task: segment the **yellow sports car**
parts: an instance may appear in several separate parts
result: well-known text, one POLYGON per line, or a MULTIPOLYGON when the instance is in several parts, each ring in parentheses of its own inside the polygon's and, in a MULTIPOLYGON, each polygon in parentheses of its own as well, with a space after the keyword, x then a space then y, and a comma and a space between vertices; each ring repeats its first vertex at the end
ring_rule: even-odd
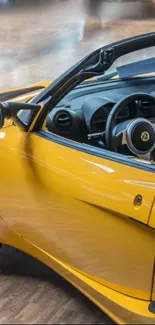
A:
POLYGON ((96 50, 76 64, 52 83, 34 85, 26 88, 0 93, 0 243, 10 245, 31 255, 55 270, 87 296, 115 321, 120 324, 155 324, 155 56, 155 33, 150 33, 114 43, 96 50))

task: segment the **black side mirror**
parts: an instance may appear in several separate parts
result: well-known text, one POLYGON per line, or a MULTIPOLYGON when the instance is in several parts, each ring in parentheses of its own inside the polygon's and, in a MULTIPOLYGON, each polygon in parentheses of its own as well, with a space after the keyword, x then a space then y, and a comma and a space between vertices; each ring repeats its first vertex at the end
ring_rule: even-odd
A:
POLYGON ((4 120, 5 118, 4 113, 4 109, 2 104, 0 102, 0 129, 3 128, 4 124, 4 120))
POLYGON ((33 119, 36 113, 40 110, 41 106, 36 104, 27 103, 13 102, 3 102, 5 103, 0 103, 0 129, 3 128, 5 119, 10 119, 23 130, 26 131, 28 126, 23 123, 17 115, 20 110, 28 110, 32 111, 32 119, 33 119))

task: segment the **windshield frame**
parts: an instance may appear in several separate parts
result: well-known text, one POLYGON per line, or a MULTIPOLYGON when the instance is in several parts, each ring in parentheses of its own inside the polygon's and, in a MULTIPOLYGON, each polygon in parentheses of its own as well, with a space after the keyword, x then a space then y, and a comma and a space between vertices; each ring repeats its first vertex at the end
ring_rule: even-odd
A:
POLYGON ((155 32, 136 36, 122 40, 100 48, 88 55, 64 73, 52 83, 31 100, 32 103, 37 104, 46 99, 47 97, 51 97, 50 103, 55 107, 59 101, 69 93, 73 89, 79 84, 86 79, 92 78, 95 74, 98 75, 103 75, 112 65, 116 59, 126 54, 131 53, 138 50, 147 48, 155 46, 155 32), (97 71, 92 69, 96 67, 99 69, 97 71))

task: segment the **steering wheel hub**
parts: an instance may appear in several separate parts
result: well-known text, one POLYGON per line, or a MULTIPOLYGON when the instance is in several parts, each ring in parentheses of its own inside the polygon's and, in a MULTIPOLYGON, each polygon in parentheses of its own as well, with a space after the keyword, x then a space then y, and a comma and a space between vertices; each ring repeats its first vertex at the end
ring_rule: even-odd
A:
POLYGON ((145 153, 149 152, 153 147, 155 143, 155 131, 151 123, 145 119, 141 118, 140 118, 133 121, 128 125, 126 134, 127 138, 127 143, 130 150, 136 154, 145 153))

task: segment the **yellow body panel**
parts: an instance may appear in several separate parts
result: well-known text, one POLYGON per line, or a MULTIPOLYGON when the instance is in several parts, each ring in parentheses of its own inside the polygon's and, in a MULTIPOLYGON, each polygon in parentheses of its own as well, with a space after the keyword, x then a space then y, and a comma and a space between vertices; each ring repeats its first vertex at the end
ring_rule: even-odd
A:
POLYGON ((154 267, 154 272, 153 285, 152 296, 152 300, 155 301, 155 264, 154 267))
POLYGON ((149 225, 153 228, 155 228, 155 199, 154 201, 151 213, 150 218, 150 220, 149 225))
POLYGON ((43 262, 57 272, 73 285, 77 288, 97 305, 106 313, 116 322, 120 324, 155 324, 155 317, 148 312, 148 302, 128 297, 95 282, 72 269, 60 261, 54 258, 38 247, 19 235, 12 229, 0 218, 0 237, 3 243, 17 248, 24 252, 25 252, 43 262))
MULTIPOLYGON (((153 283, 154 275, 155 245, 155 217, 153 204, 155 197, 155 174, 146 171, 121 164, 79 151, 46 139, 38 134, 25 133, 8 121, 0 132, 0 173, 1 177, 0 186, 0 242, 16 247, 37 258, 55 270, 77 287, 118 323, 155 323, 155 315, 150 312, 148 308, 151 300, 155 298, 153 283), (139 195, 143 197, 142 205, 136 205, 135 198, 139 195)), ((18 97, 18 100, 24 101, 33 95, 28 93, 24 98, 18 97)))
POLYGON ((44 82, 40 82, 26 86, 22 88, 15 88, 8 90, 0 92, 0 95, 3 95, 5 92, 5 94, 9 94, 14 92, 22 90, 26 90, 27 92, 28 93, 31 88, 36 87, 44 88, 48 86, 51 82, 52 81, 46 81, 44 82))

